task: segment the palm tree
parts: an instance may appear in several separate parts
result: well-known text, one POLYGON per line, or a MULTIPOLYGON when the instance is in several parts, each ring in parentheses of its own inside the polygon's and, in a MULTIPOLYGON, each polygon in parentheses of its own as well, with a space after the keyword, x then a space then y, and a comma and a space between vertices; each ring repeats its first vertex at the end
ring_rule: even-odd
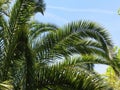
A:
MULTIPOLYGON (((1 12, 0 17, 0 23, 2 30, 1 29, 1 52, 3 51, 1 59, 3 59, 4 64, 3 69, 3 76, 2 80, 6 80, 12 78, 13 78, 14 81, 14 77, 7 77, 11 75, 8 74, 12 74, 15 73, 12 67, 14 67, 15 61, 18 60, 25 60, 26 65, 25 70, 26 76, 24 76, 26 80, 26 90, 34 90, 34 78, 33 80, 34 73, 33 66, 34 68, 33 61, 34 63, 32 52, 30 49, 30 46, 28 42, 28 25, 30 18, 34 13, 39 12, 43 13, 45 5, 42 0, 35 2, 35 0, 16 0, 14 5, 8 16, 8 20, 5 20, 4 15, 6 13, 1 12), (9 71, 11 72, 13 73, 9 73, 9 71), (4 35, 2 35, 3 34, 4 32, 4 35)), ((0 5, 2 6, 4 3, 0 5)))
MULTIPOLYGON (((98 76, 92 72, 94 63, 103 63, 103 61, 107 63, 108 65, 112 58, 111 50, 113 46, 109 37, 109 35, 104 28, 103 28, 99 25, 93 22, 85 21, 80 21, 71 23, 66 26, 62 28, 59 28, 54 25, 49 24, 45 24, 31 21, 30 18, 33 15, 37 12, 41 12, 43 15, 44 8, 44 4, 42 0, 39 0, 39 3, 34 0, 16 0, 16 1, 12 9, 6 14, 6 12, 1 12, 0 15, 0 65, 1 63, 0 70, 0 76, 2 77, 0 80, 2 82, 7 80, 11 80, 13 81, 14 89, 17 90, 34 90, 44 88, 44 86, 47 88, 54 86, 59 86, 73 88, 77 90, 80 89, 84 89, 88 90, 91 86, 91 90, 100 88, 99 84, 100 85, 99 81, 98 76), (68 61, 70 57, 76 56, 76 55, 81 57, 84 55, 91 55, 94 57, 98 56, 98 58, 94 60, 92 59, 94 58, 85 59, 85 61, 82 57, 82 60, 78 58, 82 63, 79 63, 79 68, 77 67, 73 67, 70 69, 68 69, 69 62, 67 65, 67 69, 65 70, 66 64, 62 69, 63 64, 59 66, 52 62, 57 62, 57 60, 66 61, 68 61), (91 71, 91 75, 87 73, 82 70, 91 71), (51 66, 51 64, 55 64, 55 66, 51 66), (95 81, 91 81, 94 77, 95 81), (7 19, 3 17, 5 16, 8 18, 7 19), (98 82, 98 85, 94 83, 98 82), (82 72, 83 73, 78 73, 78 72, 82 72), (73 70, 73 72, 70 71, 73 70), (57 68, 60 67, 62 68, 57 68), (50 77, 48 76, 51 75, 50 77), (88 86, 90 87, 85 87, 88 86)), ((4 4, 0 4, 0 8, 4 4)), ((77 60, 73 61, 74 62, 77 60)))
MULTIPOLYGON (((50 89, 51 87, 56 85, 60 87, 62 87, 61 86, 78 90, 79 89, 91 90, 89 89, 93 90, 98 89, 103 87, 101 83, 100 85, 101 78, 100 80, 97 75, 92 73, 92 77, 93 76, 96 76, 98 81, 94 81, 96 82, 92 85, 90 83, 93 83, 92 79, 96 77, 94 77, 87 80, 89 81, 89 87, 87 83, 85 87, 83 83, 84 81, 83 79, 86 79, 87 75, 89 78, 91 75, 84 72, 82 72, 83 74, 81 75, 81 72, 77 77, 77 75, 79 71, 80 70, 85 71, 83 70, 90 71, 90 68, 87 67, 91 67, 91 72, 93 68, 93 64, 97 63, 105 64, 109 64, 109 63, 111 59, 111 52, 109 51, 112 47, 112 44, 110 39, 109 38, 108 33, 106 33, 106 30, 105 30, 96 24, 92 22, 84 21, 80 21, 78 22, 74 22, 70 24, 69 24, 63 28, 58 28, 60 29, 55 31, 57 32, 48 33, 44 34, 41 38, 34 41, 33 39, 32 50, 35 51, 36 55, 36 63, 35 68, 36 76, 36 81, 35 81, 37 86, 36 87, 40 89, 42 88, 46 88, 50 89), (59 59, 59 60, 66 61, 62 59, 66 59, 69 62, 69 58, 68 60, 67 58, 75 56, 85 57, 81 59, 79 58, 78 57, 77 62, 76 64, 80 64, 79 69, 79 70, 75 70, 79 68, 77 68, 71 67, 71 69, 67 68, 66 71, 60 63, 60 65, 56 65, 52 67, 50 67, 50 64, 55 61, 59 59), (98 86, 94 84, 97 82, 99 82, 98 86), (73 68, 73 72, 69 71, 73 68), (80 84, 82 78, 83 81, 82 84, 81 82, 80 84), (78 78, 81 78, 79 81, 78 78), (74 86, 74 85, 78 85, 79 86, 74 86)), ((67 63, 67 66, 71 66, 69 65, 71 64, 67 63)), ((73 60, 74 63, 76 60, 73 60)))
MULTIPOLYGON (((103 80, 100 75, 93 71, 90 71, 90 70, 85 67, 87 67, 84 62, 83 60, 86 60, 86 58, 85 56, 82 57, 78 57, 68 58, 64 60, 65 61, 58 64, 55 64, 55 65, 40 69, 39 70, 40 66, 38 64, 38 69, 36 69, 37 75, 36 79, 37 79, 36 85, 38 85, 39 90, 41 90, 43 88, 47 88, 51 90, 53 89, 58 90, 66 90, 66 87, 69 90, 107 90, 109 87, 106 81, 103 80)), ((87 61, 89 59, 91 59, 88 55, 87 57, 87 61)), ((95 60, 95 58, 94 58, 91 60, 95 60)))

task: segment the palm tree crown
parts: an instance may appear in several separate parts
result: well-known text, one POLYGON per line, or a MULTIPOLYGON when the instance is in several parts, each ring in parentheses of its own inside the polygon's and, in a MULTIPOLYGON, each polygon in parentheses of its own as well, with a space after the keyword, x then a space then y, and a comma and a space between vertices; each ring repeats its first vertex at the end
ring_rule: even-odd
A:
MULTIPOLYGON (((16 0, 15 3, 9 13, 4 12, 0 12, 0 65, 1 63, 0 70, 0 75, 1 77, 0 82, 8 80, 12 80, 12 84, 15 90, 35 90, 47 88, 47 89, 54 88, 62 88, 62 90, 66 88, 70 88, 76 90, 99 90, 102 88, 107 88, 107 85, 101 83, 102 79, 98 74, 94 72, 93 67, 95 63, 107 64, 109 65, 112 59, 113 55, 111 51, 113 47, 112 42, 107 31, 99 25, 94 22, 87 21, 83 21, 73 22, 61 28, 56 26, 56 25, 40 23, 35 21, 31 21, 31 17, 37 12, 43 13, 45 9, 45 3, 41 0, 16 0), (53 63, 59 60, 63 61, 58 63, 60 64, 53 63), (6 16, 7 20, 3 17, 6 16)), ((2 5, 0 1, 0 7, 2 7, 6 2, 2 3, 2 5)))

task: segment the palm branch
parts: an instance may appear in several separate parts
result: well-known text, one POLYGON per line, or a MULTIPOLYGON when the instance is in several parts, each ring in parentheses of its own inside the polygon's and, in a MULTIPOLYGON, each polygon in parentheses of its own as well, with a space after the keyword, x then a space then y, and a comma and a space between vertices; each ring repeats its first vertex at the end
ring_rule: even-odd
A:
POLYGON ((44 8, 45 10, 45 5, 43 1, 41 0, 35 1, 37 0, 16 0, 15 3, 10 11, 10 14, 8 15, 8 19, 7 21, 4 17, 5 14, 2 11, 2 15, 0 12, 0 28, 1 26, 0 35, 0 57, 0 65, 1 63, 0 70, 0 76, 2 77, 0 80, 2 82, 6 80, 12 79, 15 90, 23 89, 24 90, 31 90, 40 89, 45 87, 49 88, 55 86, 66 87, 78 90, 79 89, 84 89, 88 90, 88 85, 91 90, 97 89, 104 86, 102 83, 100 86, 101 80, 97 75, 93 73, 93 64, 96 63, 102 63, 107 64, 111 63, 112 55, 111 51, 113 46, 111 40, 107 31, 99 25, 93 22, 85 21, 83 21, 73 22, 61 28, 56 26, 57 25, 49 24, 45 24, 37 22, 34 22, 30 21, 31 16, 35 14, 35 13, 39 11, 43 14, 44 8), (54 65, 55 66, 50 66, 49 67, 50 63, 59 60, 65 61, 66 64, 54 65), (72 61, 71 60, 71 65, 70 65, 68 57, 72 57, 75 55, 81 56, 81 57, 72 61), (73 64, 79 66, 79 68, 72 67, 68 67, 68 65, 72 66, 73 64), (103 57, 101 58, 95 58, 96 55, 103 57), (89 56, 83 56, 87 54, 89 56), (91 57, 91 59, 89 55, 93 55, 91 57), (92 79, 96 79, 93 82, 92 79), (89 57, 89 59, 86 58, 89 57), (89 71, 90 73, 87 72, 89 71), (77 73, 80 72, 79 74, 77 73))

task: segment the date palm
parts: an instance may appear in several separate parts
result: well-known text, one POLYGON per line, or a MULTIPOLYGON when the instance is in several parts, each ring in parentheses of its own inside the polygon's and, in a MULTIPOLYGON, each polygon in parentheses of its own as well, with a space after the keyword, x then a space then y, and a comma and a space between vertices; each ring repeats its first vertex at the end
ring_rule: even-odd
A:
MULTIPOLYGON (((32 51, 30 50, 30 46, 28 42, 28 25, 30 18, 34 13, 39 12, 43 13, 45 5, 42 0, 35 2, 35 0, 15 0, 15 3, 13 7, 8 14, 10 14, 6 17, 9 19, 4 18, 5 13, 3 12, 1 12, 0 17, 0 23, 1 29, 2 29, 0 34, 1 36, 1 42, 0 40, 1 46, 1 55, 2 57, 0 59, 4 62, 3 69, 3 76, 2 80, 13 79, 15 82, 14 77, 8 77, 10 76, 14 73, 15 73, 13 69, 16 60, 25 60, 26 65, 25 70, 26 76, 24 76, 26 81, 25 86, 26 86, 26 90, 34 90, 34 80, 33 78, 34 74, 33 70, 34 64, 33 66, 34 58, 33 60, 34 56, 32 55, 32 51), (29 62, 29 66, 28 64, 29 62)), ((5 4, 4 2, 1 6, 1 8, 3 4, 5 4)), ((14 83, 15 85, 18 83, 14 83)), ((16 90, 19 89, 18 87, 16 90)))
MULTIPOLYGON (((0 68, 1 82, 5 81, 6 80, 12 80, 15 90, 34 90, 44 88, 44 86, 48 88, 53 85, 54 86, 56 85, 65 87, 67 86, 71 88, 73 88, 77 90, 80 89, 84 89, 88 90, 91 86, 91 90, 100 88, 94 83, 99 82, 99 81, 95 80, 95 81, 92 85, 92 79, 98 77, 93 77, 96 75, 92 73, 93 66, 94 63, 102 63, 103 61, 110 62, 112 58, 111 50, 112 46, 112 44, 108 34, 105 29, 93 22, 85 21, 80 21, 71 23, 66 26, 62 28, 59 28, 54 25, 49 24, 45 24, 37 22, 32 22, 29 18, 37 12, 41 12, 43 15, 44 8, 44 4, 42 0, 29 0, 16 0, 14 5, 12 9, 10 10, 8 14, 1 12, 0 15, 0 62, 1 66, 0 68), (97 56, 104 59, 102 61, 98 59, 93 61, 93 59, 92 58, 87 61, 86 62, 83 58, 83 64, 80 65, 79 68, 73 67, 70 69, 66 69, 64 75, 64 66, 62 69, 62 64, 58 65, 52 62, 57 62, 57 60, 65 61, 63 60, 65 59, 66 61, 70 60, 66 58, 70 57, 69 58, 76 55, 79 56, 87 55, 85 54, 90 55, 97 56), (85 69, 87 71, 91 71, 91 74, 87 75, 89 73, 80 71, 85 69), (86 82, 89 81, 89 87, 84 86, 84 83, 86 82), (51 66, 51 64, 55 64, 55 66, 51 66), (8 18, 4 18, 5 15, 8 18), (70 70, 74 70, 71 73, 70 70), (83 72, 79 74, 78 73, 78 72, 83 72), (90 78, 88 77, 93 74, 90 78), (88 79, 85 79, 87 76, 88 78, 88 79), (87 68, 90 67, 91 69, 87 68), (84 81, 81 83, 79 82, 84 81), (51 75, 50 77, 48 76, 51 75), (82 88, 83 85, 84 87, 82 88)), ((67 67, 69 64, 68 62, 67 67)))
MULTIPOLYGON (((37 57, 36 57, 39 62, 39 63, 37 66, 39 67, 38 70, 36 72, 38 76, 36 78, 38 79, 37 84, 37 85, 39 88, 48 86, 47 88, 51 86, 49 85, 54 85, 58 83, 58 85, 67 86, 69 87, 69 85, 73 87, 73 89, 80 90, 78 89, 90 90, 96 90, 102 87, 100 83, 99 85, 101 86, 94 86, 94 84, 87 87, 84 87, 83 83, 81 84, 80 83, 81 81, 77 79, 79 78, 75 76, 74 77, 75 73, 81 72, 75 69, 77 68, 71 67, 66 69, 66 67, 71 65, 69 64, 71 63, 67 63, 67 66, 65 65, 65 69, 61 70, 61 66, 62 67, 64 68, 60 63, 60 67, 58 64, 57 66, 55 63, 55 68, 51 68, 48 63, 51 61, 59 59, 60 60, 65 61, 62 59, 67 59, 65 58, 76 56, 76 55, 81 57, 84 55, 85 55, 83 59, 78 58, 76 63, 76 60, 73 60, 73 66, 75 66, 75 64, 74 62, 79 65, 79 70, 83 70, 90 71, 90 67, 89 69, 88 67, 94 64, 105 64, 109 65, 111 61, 111 57, 112 55, 110 51, 108 50, 112 49, 112 44, 108 34, 102 27, 93 22, 85 21, 78 21, 80 22, 75 22, 71 23, 64 27, 59 29, 56 33, 50 33, 46 35, 36 42, 33 47, 34 51, 36 51, 37 57), (47 67, 47 70, 44 66, 44 68, 41 67, 42 70, 39 69, 40 67, 39 66, 43 64, 47 67), (79 85, 75 87, 74 85, 76 85, 79 84, 82 86, 79 86, 79 85), (60 69, 56 68, 56 67, 58 66, 59 68, 60 69), (69 78, 69 80, 65 80, 68 78, 69 78), (71 76, 72 78, 70 81, 71 76), (51 77, 54 76, 54 77, 55 78, 51 77), (55 76, 59 76, 57 77, 55 77, 55 76), (53 71, 54 73, 51 72, 53 71), (69 71, 69 75, 68 73, 69 71), (73 73, 73 77, 72 76, 73 73)), ((85 74, 89 77, 84 71, 83 73, 83 79, 85 75, 85 74)), ((69 59, 65 60, 69 62, 69 59)), ((90 81, 93 79, 89 80, 87 80, 91 83, 90 81)), ((91 69, 93 69, 92 66, 91 69)), ((93 76, 95 75, 93 74, 92 74, 93 76)), ((99 78, 98 81, 100 80, 99 78)))
MULTIPOLYGON (((80 57, 76 56, 78 57, 68 58, 64 60, 65 61, 58 64, 56 64, 52 66, 46 67, 39 69, 40 68, 39 65, 38 66, 39 68, 37 69, 36 70, 37 73, 36 82, 37 80, 36 85, 38 86, 39 90, 45 90, 43 89, 47 90, 44 88, 47 88, 51 90, 66 90, 66 87, 69 90, 108 90, 109 86, 108 86, 106 81, 103 80, 100 75, 93 71, 91 71, 85 67, 88 67, 85 64, 84 60, 91 61, 91 59, 95 61, 97 61, 97 58, 90 56, 81 56, 83 57, 79 56, 80 57)), ((89 63, 88 61, 87 64, 89 63)))

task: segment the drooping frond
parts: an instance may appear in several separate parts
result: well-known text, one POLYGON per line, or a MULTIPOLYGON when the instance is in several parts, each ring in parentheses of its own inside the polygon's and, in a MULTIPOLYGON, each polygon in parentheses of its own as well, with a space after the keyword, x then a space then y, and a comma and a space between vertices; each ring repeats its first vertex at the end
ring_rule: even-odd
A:
POLYGON ((31 22, 29 25, 29 31, 30 29, 29 36, 30 41, 33 45, 38 39, 41 39, 42 35, 46 33, 46 34, 50 32, 56 32, 57 29, 58 31, 58 27, 57 26, 53 24, 48 24, 50 23, 46 24, 38 22, 31 22))
POLYGON ((42 12, 40 13, 44 14, 45 6, 45 4, 43 0, 30 0, 30 1, 35 3, 34 9, 35 7, 34 11, 35 13, 38 12, 42 12))
POLYGON ((48 86, 53 86, 51 85, 56 86, 57 84, 58 88, 60 86, 68 88, 71 88, 75 90, 95 90, 104 89, 108 86, 104 84, 106 83, 103 83, 102 77, 101 79, 100 76, 96 74, 85 71, 87 70, 83 70, 80 68, 74 68, 70 67, 62 66, 62 69, 60 65, 61 64, 57 65, 47 68, 42 68, 38 70, 36 74, 37 74, 36 81, 37 79, 37 83, 36 84, 38 88, 40 88, 48 86))
POLYGON ((94 71, 94 64, 99 64, 108 65, 112 64, 108 61, 106 61, 106 59, 100 56, 93 54, 95 55, 91 54, 93 55, 83 55, 79 56, 79 55, 68 57, 63 60, 64 61, 59 63, 62 64, 59 66, 64 67, 64 66, 68 67, 77 68, 75 67, 79 68, 82 68, 87 70, 91 72, 92 71, 94 71))
POLYGON ((43 59, 47 59, 51 57, 55 57, 70 55, 74 53, 81 54, 87 54, 91 53, 95 54, 100 54, 107 58, 111 58, 110 53, 111 53, 110 50, 112 48, 112 44, 108 34, 105 29, 97 25, 96 23, 83 21, 78 21, 80 22, 76 22, 69 24, 62 29, 57 31, 56 33, 51 33, 46 36, 44 36, 43 35, 42 40, 38 41, 34 47, 36 48, 34 48, 38 54, 37 56, 38 56, 40 60, 43 59))

